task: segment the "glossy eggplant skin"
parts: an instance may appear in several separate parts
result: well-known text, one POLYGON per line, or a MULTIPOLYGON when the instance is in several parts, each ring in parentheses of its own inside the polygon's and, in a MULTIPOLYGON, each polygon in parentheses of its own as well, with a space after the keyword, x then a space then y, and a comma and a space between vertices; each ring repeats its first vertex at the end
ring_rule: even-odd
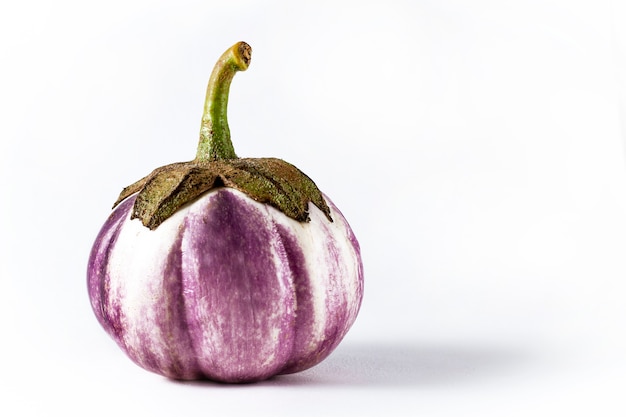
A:
POLYGON ((298 372, 318 364, 336 348, 356 319, 363 297, 363 269, 359 245, 350 227, 341 213, 325 195, 333 222, 310 203, 310 222, 297 222, 272 207, 255 201, 235 189, 222 187, 211 191, 179 210, 154 230, 144 227, 138 219, 131 220, 134 194, 117 206, 103 226, 92 248, 88 265, 88 290, 93 310, 101 325, 131 359, 145 369, 175 379, 207 379, 226 382, 248 382, 266 379, 275 375, 298 372))

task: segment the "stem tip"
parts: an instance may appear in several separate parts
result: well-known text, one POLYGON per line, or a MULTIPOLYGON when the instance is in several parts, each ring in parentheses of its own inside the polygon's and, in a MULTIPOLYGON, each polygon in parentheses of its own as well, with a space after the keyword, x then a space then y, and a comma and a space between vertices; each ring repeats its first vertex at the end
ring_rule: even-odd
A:
POLYGON ((250 63, 251 59, 252 47, 251 49, 250 45, 244 42, 239 42, 237 48, 238 56, 242 62, 244 64, 240 67, 242 71, 246 70, 250 63))

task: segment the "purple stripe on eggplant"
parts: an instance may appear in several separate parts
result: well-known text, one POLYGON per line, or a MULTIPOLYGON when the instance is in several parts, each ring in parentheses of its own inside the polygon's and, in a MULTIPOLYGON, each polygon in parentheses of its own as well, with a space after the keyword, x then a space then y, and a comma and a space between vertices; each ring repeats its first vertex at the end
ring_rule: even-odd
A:
POLYGON ((323 226, 327 238, 326 243, 328 268, 329 272, 326 296, 326 327, 324 331, 325 337, 319 348, 319 354, 321 358, 327 357, 335 348, 348 330, 346 326, 347 320, 347 310, 349 301, 342 280, 343 271, 345 260, 343 258, 334 236, 327 226, 323 226))
POLYGON ((271 250, 272 233, 264 214, 261 210, 230 190, 221 190, 206 200, 200 214, 189 214, 185 224, 185 244, 183 248, 184 286, 194 295, 188 299, 189 315, 189 329, 194 345, 202 348, 201 366, 206 377, 229 382, 247 381, 267 378, 275 373, 286 362, 291 350, 291 339, 290 324, 293 319, 291 287, 283 271, 276 270, 284 266, 275 263, 275 257, 271 250), (275 305, 279 301, 283 306, 275 305))
POLYGON ((197 363, 195 351, 189 334, 182 276, 182 242, 183 232, 181 229, 167 257, 163 270, 163 281, 159 283, 160 288, 155 291, 161 295, 154 303, 155 324, 159 331, 159 337, 156 341, 149 329, 144 329, 139 336, 142 340, 142 346, 141 361, 145 363, 146 368, 174 379, 197 379, 202 376, 197 363), (162 357, 153 352, 162 351, 166 354, 162 357))
POLYGON ((122 335, 124 331, 124 327, 121 322, 121 314, 119 306, 111 303, 111 298, 115 296, 109 292, 109 259, 124 221, 128 216, 135 200, 134 196, 122 202, 111 214, 101 229, 92 248, 88 266, 88 290, 93 310, 98 320, 104 328, 118 343, 122 343, 122 335))
POLYGON ((306 267, 306 260, 295 235, 282 225, 277 224, 276 229, 283 245, 289 268, 292 275, 293 283, 295 290, 296 304, 295 319, 293 323, 294 341, 290 359, 283 368, 280 373, 292 373, 309 367, 310 357, 310 349, 309 345, 313 342, 311 331, 314 325, 315 319, 315 308, 313 300, 313 295, 310 286, 310 276, 306 267))
POLYGON ((164 373, 168 376, 179 379, 196 379, 201 376, 196 358, 196 352, 190 337, 185 296, 185 289, 183 285, 182 252, 182 241, 184 231, 181 227, 179 235, 169 255, 164 272, 165 276, 163 291, 166 309, 161 312, 157 319, 157 323, 165 334, 165 339, 168 343, 168 350, 172 359, 170 368, 164 373))

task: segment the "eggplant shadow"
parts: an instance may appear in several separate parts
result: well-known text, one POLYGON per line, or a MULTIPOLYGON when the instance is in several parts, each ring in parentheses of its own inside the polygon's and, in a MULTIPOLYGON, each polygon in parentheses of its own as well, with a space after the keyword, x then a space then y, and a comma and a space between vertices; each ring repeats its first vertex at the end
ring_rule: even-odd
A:
POLYGON ((530 360, 530 356, 527 352, 499 347, 463 346, 441 346, 414 344, 399 345, 368 343, 352 343, 339 346, 335 352, 323 362, 315 367, 297 374, 278 376, 260 383, 261 385, 290 386, 333 385, 359 387, 393 387, 427 386, 460 384, 492 378, 505 378, 513 374, 526 362, 530 360))

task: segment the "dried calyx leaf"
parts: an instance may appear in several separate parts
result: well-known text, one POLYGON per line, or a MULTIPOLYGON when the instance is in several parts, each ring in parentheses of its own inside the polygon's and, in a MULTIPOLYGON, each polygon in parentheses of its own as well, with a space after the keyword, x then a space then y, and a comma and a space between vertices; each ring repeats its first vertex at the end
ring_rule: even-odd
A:
POLYGON ((239 190, 254 200, 275 207, 289 217, 302 222, 309 221, 308 202, 312 203, 321 210, 331 223, 330 210, 321 192, 312 180, 295 166, 277 158, 238 158, 235 154, 230 137, 226 115, 229 87, 235 73, 246 69, 250 62, 251 48, 245 42, 239 42, 224 53, 217 63, 210 78, 200 133, 200 140, 196 157, 193 161, 170 164, 156 169, 152 173, 124 189, 115 203, 114 207, 132 194, 138 193, 134 205, 131 218, 139 218, 145 226, 154 229, 184 205, 193 201, 210 190, 220 187, 229 187, 239 190))
POLYGON ((131 218, 139 218, 145 226, 154 229, 184 205, 193 201, 206 192, 222 186, 237 189, 256 201, 273 206, 289 217, 302 222, 310 221, 307 203, 311 202, 325 214, 328 220, 332 222, 329 208, 320 191, 312 180, 296 167, 280 159, 272 158, 238 158, 233 160, 201 162, 193 161, 173 164, 158 168, 146 177, 127 187, 122 191, 114 207, 130 195, 138 193, 132 212, 131 218))

